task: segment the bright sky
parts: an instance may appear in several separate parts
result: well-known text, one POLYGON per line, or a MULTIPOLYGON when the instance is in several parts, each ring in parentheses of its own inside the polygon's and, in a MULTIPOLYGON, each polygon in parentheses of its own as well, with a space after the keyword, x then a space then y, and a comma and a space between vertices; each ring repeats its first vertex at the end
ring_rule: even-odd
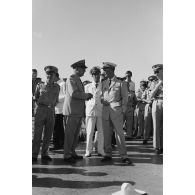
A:
POLYGON ((53 65, 58 67, 59 71, 60 77, 64 78, 69 76, 72 72, 70 65, 75 62, 82 59, 86 59, 86 64, 88 68, 82 80, 91 80, 89 70, 94 66, 102 66, 102 61, 109 61, 118 64, 115 72, 117 76, 123 76, 127 70, 131 70, 133 74, 132 80, 138 85, 141 79, 145 79, 152 74, 152 65, 158 63, 163 63, 163 0, 32 0, 32 28, 33 32, 32 45, 32 67, 38 69, 38 76, 45 80, 45 73, 43 69, 47 65, 53 65))

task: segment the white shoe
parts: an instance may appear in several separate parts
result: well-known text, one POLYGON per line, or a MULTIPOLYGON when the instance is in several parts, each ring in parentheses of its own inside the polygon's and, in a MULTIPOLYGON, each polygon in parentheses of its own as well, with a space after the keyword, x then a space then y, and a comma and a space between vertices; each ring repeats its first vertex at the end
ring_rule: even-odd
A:
POLYGON ((90 155, 92 154, 85 154, 85 158, 86 156, 87 158, 92 156, 90 155))

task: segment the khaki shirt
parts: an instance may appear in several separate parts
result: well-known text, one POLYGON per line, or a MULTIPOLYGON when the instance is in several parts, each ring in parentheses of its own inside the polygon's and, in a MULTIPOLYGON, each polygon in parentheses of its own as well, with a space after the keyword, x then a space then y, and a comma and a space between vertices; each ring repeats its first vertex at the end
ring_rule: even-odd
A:
POLYGON ((65 98, 63 108, 63 115, 67 116, 84 117, 85 115, 85 100, 87 100, 88 94, 84 92, 84 88, 83 84, 80 79, 77 75, 74 74, 67 78, 66 85, 65 98))
POLYGON ((41 82, 36 78, 37 79, 32 80, 32 96, 34 96, 37 85, 41 82))
POLYGON ((54 107, 58 101, 59 91, 60 91, 60 87, 59 85, 55 83, 51 84, 47 83, 42 83, 44 84, 39 84, 36 89, 35 92, 35 99, 38 105, 43 105, 50 106, 54 107))
POLYGON ((108 79, 102 82, 102 100, 108 102, 109 105, 107 106, 103 105, 103 109, 102 116, 105 120, 109 120, 109 117, 114 120, 114 119, 118 117, 123 113, 121 112, 125 113, 127 108, 128 95, 127 86, 125 82, 121 81, 114 76, 111 80, 111 83, 109 87, 109 81, 108 79))
MULTIPOLYGON (((159 86, 158 90, 155 95, 154 98, 154 99, 163 98, 163 85, 159 86)), ((158 84, 158 80, 155 84, 154 89, 157 84, 158 84)))

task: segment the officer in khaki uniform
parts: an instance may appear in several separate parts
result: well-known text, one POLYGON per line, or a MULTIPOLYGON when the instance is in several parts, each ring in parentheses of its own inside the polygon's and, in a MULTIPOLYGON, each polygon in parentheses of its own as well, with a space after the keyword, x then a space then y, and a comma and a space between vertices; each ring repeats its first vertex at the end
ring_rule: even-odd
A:
POLYGON ((127 71, 126 72, 125 79, 126 79, 128 90, 128 98, 127 109, 125 115, 126 124, 127 134, 127 138, 131 139, 133 137, 134 121, 135 120, 134 117, 135 108, 137 103, 137 101, 135 93, 135 83, 131 80, 132 74, 133 73, 129 70, 127 71))
POLYGON ((135 115, 138 126, 138 130, 137 137, 135 138, 140 139, 143 134, 144 130, 144 114, 146 102, 145 101, 147 97, 146 94, 147 82, 145 80, 141 80, 143 81, 140 81, 140 89, 137 90, 136 95, 137 99, 137 103, 135 111, 135 115))
POLYGON ((125 140, 123 129, 123 116, 126 111, 128 95, 127 88, 126 84, 122 81, 116 78, 115 74, 114 73, 116 65, 112 63, 108 62, 104 62, 103 64, 103 68, 105 75, 108 79, 102 82, 102 101, 103 107, 102 114, 104 137, 104 149, 105 155, 101 161, 103 162, 106 161, 110 161, 112 158, 112 148, 111 143, 113 129, 115 132, 117 145, 122 159, 123 164, 124 163, 130 164, 132 163, 130 159, 128 158, 126 149, 125 140), (113 128, 112 127, 113 124, 113 128))
POLYGON ((151 99, 150 94, 153 88, 155 80, 157 80, 157 77, 154 75, 148 77, 148 88, 146 90, 146 95, 147 97, 145 101, 146 102, 144 114, 144 131, 143 135, 144 137, 143 144, 147 144, 147 142, 151 133, 153 130, 152 112, 152 105, 153 99, 151 99))
POLYGON ((46 83, 40 84, 37 87, 35 91, 35 99, 37 106, 35 117, 35 125, 33 142, 32 149, 32 161, 36 163, 40 148, 40 144, 42 136, 43 129, 44 129, 44 133, 42 149, 41 155, 43 160, 52 160, 50 156, 48 155, 48 151, 49 145, 53 131, 55 119, 54 118, 55 110, 55 106, 58 100, 58 96, 59 94, 60 88, 58 84, 54 83, 55 78, 55 74, 59 71, 56 67, 52 66, 46 66, 44 69, 46 73, 47 78, 46 83))
POLYGON ((126 122, 126 126, 127 138, 130 139, 133 137, 133 132, 134 116, 134 112, 137 101, 136 96, 134 91, 130 90, 129 85, 129 83, 127 83, 128 94, 128 98, 127 107, 124 117, 124 119, 126 122))
POLYGON ((152 67, 154 72, 158 79, 152 91, 151 92, 151 98, 155 99, 154 100, 152 106, 153 128, 154 126, 153 142, 153 146, 155 149, 156 154, 160 154, 163 153, 163 64, 156 64, 152 67))
POLYGON ((76 154, 75 150, 78 143, 79 132, 80 130, 82 118, 85 116, 85 101, 89 100, 94 96, 90 93, 85 93, 83 84, 80 79, 84 74, 87 67, 85 65, 85 60, 81 60, 71 65, 73 69, 74 73, 68 78, 67 79, 66 84, 65 99, 63 107, 63 114, 65 117, 65 122, 64 120, 65 128, 64 150, 64 161, 67 163, 75 163, 77 159, 78 160, 82 159, 83 157, 76 154))

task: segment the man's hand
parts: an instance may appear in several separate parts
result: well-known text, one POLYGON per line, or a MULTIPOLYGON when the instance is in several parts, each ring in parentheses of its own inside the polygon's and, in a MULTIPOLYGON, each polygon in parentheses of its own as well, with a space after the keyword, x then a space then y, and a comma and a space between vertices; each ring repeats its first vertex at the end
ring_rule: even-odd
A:
POLYGON ((87 93, 88 95, 87 100, 89 100, 94 97, 93 96, 91 93, 87 93))
POLYGON ((111 104, 109 102, 102 99, 101 98, 101 103, 105 106, 109 106, 111 104))

